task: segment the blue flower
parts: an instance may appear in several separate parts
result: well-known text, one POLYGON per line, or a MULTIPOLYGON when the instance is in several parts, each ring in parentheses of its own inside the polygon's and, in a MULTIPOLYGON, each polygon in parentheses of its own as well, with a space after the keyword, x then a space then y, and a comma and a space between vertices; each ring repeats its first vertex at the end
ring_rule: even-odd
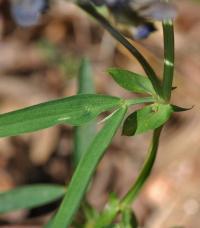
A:
POLYGON ((11 0, 11 7, 10 11, 13 18, 18 25, 26 27, 27 26, 31 26, 36 25, 39 21, 41 15, 47 7, 48 3, 47 0, 11 0))
POLYGON ((135 32, 132 34, 134 39, 138 40, 147 38, 152 32, 156 31, 156 30, 155 26, 151 23, 145 23, 147 24, 138 25, 140 26, 136 27, 135 32))

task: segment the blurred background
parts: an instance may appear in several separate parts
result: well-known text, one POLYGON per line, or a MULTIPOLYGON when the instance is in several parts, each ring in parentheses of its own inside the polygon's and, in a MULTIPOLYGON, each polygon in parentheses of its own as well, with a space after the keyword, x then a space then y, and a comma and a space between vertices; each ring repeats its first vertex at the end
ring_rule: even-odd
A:
MULTIPOLYGON (((87 56, 91 60, 96 90, 100 93, 130 98, 136 95, 127 92, 118 86, 107 76, 106 69, 115 66, 138 72, 143 74, 142 69, 134 58, 91 18, 75 5, 62 0, 57 0, 42 17, 39 25, 26 28, 17 26, 10 13, 9 0, 0 0, 0 112, 2 113, 57 98, 76 94, 78 69, 82 58, 87 56)), ((173 92, 172 101, 177 105, 185 107, 195 106, 187 112, 175 114, 167 124, 162 134, 157 160, 151 176, 133 206, 142 228, 168 228, 177 227, 196 228, 200 227, 200 116, 200 60, 200 2, 190 0, 182 0, 174 1, 178 9, 178 16, 175 22, 176 56, 176 68, 174 84, 177 88, 173 92)), ((4 139, 0 139, 0 191, 5 191, 18 186, 35 183, 53 183, 64 184, 68 182, 73 172, 72 165, 73 141, 73 129, 68 126, 57 126, 38 132, 4 139)), ((87 195, 88 202, 99 210, 103 208, 110 192, 116 192, 120 197, 125 194, 138 174, 144 160, 151 134, 147 133, 141 136, 131 137, 121 136, 119 131, 97 169, 91 188, 87 195)), ((0 216, 0 225, 6 227, 10 224, 14 227, 39 227, 48 220, 59 203, 59 202, 46 206, 29 211, 24 210, 0 216)), ((145 55, 157 72, 161 74, 163 57, 162 42, 162 28, 160 23, 155 23, 158 30, 145 40, 134 42, 137 48, 145 55)))

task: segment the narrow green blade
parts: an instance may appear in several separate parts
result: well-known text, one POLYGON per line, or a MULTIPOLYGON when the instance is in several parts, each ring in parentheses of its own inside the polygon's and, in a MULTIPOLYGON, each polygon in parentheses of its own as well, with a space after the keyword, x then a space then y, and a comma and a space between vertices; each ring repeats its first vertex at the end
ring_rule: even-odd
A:
POLYGON ((193 107, 194 106, 187 108, 186 108, 174 105, 171 105, 173 109, 174 112, 183 112, 191 110, 193 107))
POLYGON ((92 71, 90 61, 86 58, 84 58, 81 63, 79 70, 78 81, 78 94, 94 94, 95 92, 95 90, 92 78, 92 71))
POLYGON ((168 104, 155 104, 147 106, 144 108, 134 112, 128 116, 124 123, 123 128, 122 134, 124 135, 131 136, 135 134, 138 134, 146 132, 157 128, 164 124, 170 117, 173 112, 172 106, 168 104))
MULTIPOLYGON (((96 131, 95 132, 96 126, 96 122, 97 121, 93 120, 88 123, 81 126, 75 128, 74 148, 73 157, 74 165, 76 166, 80 160, 80 159, 84 152, 85 152, 92 141, 95 135, 96 131)), ((83 59, 80 66, 79 72, 78 85, 79 87, 78 92, 79 94, 90 93, 95 93, 95 91, 92 78, 92 73, 90 61, 87 59, 83 59)))
POLYGON ((18 210, 18 209, 33 208, 38 206, 43 205, 56 200, 60 198, 64 195, 65 191, 65 189, 63 186, 46 184, 39 184, 35 185, 29 185, 21 187, 16 188, 12 190, 0 193, 0 213, 3 213, 18 210))
POLYGON ((120 69, 114 68, 112 68, 108 70, 108 72, 112 77, 118 85, 127 90, 132 92, 148 94, 156 94, 156 93, 152 85, 150 80, 146 77, 127 70, 120 69))
POLYGON ((119 110, 115 111, 111 117, 107 121, 104 126, 99 132, 94 139, 91 145, 80 161, 68 187, 67 192, 55 218, 52 227, 64 228, 68 227, 72 220, 73 216, 77 210, 80 204, 80 202, 85 192, 96 167, 98 164, 106 149, 109 145, 126 113, 126 108, 120 108, 119 110))
POLYGON ((38 130, 50 127, 57 124, 64 123, 73 125, 77 126, 88 122, 93 119, 102 112, 121 106, 121 99, 116 97, 112 97, 103 95, 87 94, 78 95, 56 100, 43 103, 19 110, 3 114, 0 115, 0 137, 10 136, 17 135, 28 132, 32 132, 38 130))

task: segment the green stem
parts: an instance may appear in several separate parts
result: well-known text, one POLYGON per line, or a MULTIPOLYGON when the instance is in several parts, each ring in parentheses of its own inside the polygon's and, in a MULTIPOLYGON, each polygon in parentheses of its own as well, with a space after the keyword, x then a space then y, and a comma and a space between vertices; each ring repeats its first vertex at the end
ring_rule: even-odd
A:
POLYGON ((163 96, 166 101, 169 101, 171 96, 172 87, 174 71, 174 31, 173 24, 172 20, 166 20, 165 22, 164 20, 162 24, 163 28, 164 48, 164 62, 163 81, 163 96))
POLYGON ((148 151, 148 155, 145 161, 142 169, 134 184, 130 189, 129 191, 124 197, 121 201, 121 210, 130 206, 138 194, 145 183, 151 172, 156 158, 159 141, 160 136, 162 128, 161 126, 160 128, 159 128, 155 130, 154 131, 151 143, 148 151))
POLYGON ((125 211, 131 205, 145 183, 151 172, 156 158, 159 141, 160 136, 162 128, 162 125, 161 127, 155 130, 154 129, 152 140, 148 151, 148 155, 145 161, 142 169, 134 184, 127 193, 118 204, 117 206, 115 205, 111 207, 111 205, 105 209, 99 217, 95 222, 94 227, 97 228, 105 227, 111 224, 113 220, 114 220, 118 213, 125 211), (108 208, 110 212, 109 214, 108 212, 108 208))
POLYGON ((161 95, 160 81, 159 80, 154 70, 141 53, 118 31, 107 21, 105 17, 104 17, 100 14, 98 12, 93 5, 88 2, 86 3, 87 2, 82 3, 78 2, 78 6, 81 8, 96 19, 96 20, 100 22, 103 27, 117 40, 126 48, 127 48, 130 52, 139 62, 143 68, 151 82, 156 92, 160 95, 161 95))

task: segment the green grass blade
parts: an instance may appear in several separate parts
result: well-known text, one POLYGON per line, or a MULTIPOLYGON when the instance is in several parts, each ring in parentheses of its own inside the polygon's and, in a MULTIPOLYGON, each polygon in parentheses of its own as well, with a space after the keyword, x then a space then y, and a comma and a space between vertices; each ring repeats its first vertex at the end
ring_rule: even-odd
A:
POLYGON ((95 92, 95 90, 92 77, 92 71, 90 61, 86 58, 84 58, 81 63, 79 70, 78 81, 78 94, 94 94, 95 92))
POLYGON ((80 202, 85 192, 96 167, 98 164, 104 153, 104 152, 109 145, 119 126, 126 113, 126 108, 120 108, 119 110, 115 111, 111 117, 107 120, 103 128, 99 132, 94 139, 92 143, 87 151, 81 159, 74 174, 70 183, 68 187, 67 192, 55 218, 52 227, 64 228, 68 227, 72 220, 73 216, 77 210, 80 204, 80 202))
POLYGON ((148 78, 133 72, 131 72, 127 70, 115 68, 110 68, 108 71, 108 72, 112 77, 118 85, 127 90, 132 92, 139 93, 155 95, 156 93, 151 83, 151 82, 148 78))
MULTIPOLYGON (((96 122, 97 121, 93 120, 88 123, 81 126, 75 128, 74 142, 74 146, 73 157, 74 165, 76 166, 80 160, 80 159, 84 152, 85 152, 92 141, 95 135, 96 131, 96 122)), ((79 94, 90 93, 95 93, 95 91, 92 78, 92 73, 90 61, 87 59, 83 59, 81 63, 79 71, 78 83, 79 89, 78 87, 78 92, 79 94)))
POLYGON ((56 100, 43 103, 19 110, 3 114, 0 115, 0 137, 10 136, 17 135, 28 132, 32 132, 38 130, 50 127, 54 125, 64 123, 73 125, 77 126, 88 122, 93 119, 98 115, 103 112, 111 109, 121 107, 122 101, 120 98, 102 95, 88 94, 82 94, 78 95, 56 100))
POLYGON ((0 193, 0 213, 4 213, 17 210, 19 209, 32 208, 49 203, 56 200, 60 198, 64 195, 65 191, 65 189, 63 186, 47 184, 38 184, 36 185, 29 185, 21 187, 16 188, 12 190, 0 193))

